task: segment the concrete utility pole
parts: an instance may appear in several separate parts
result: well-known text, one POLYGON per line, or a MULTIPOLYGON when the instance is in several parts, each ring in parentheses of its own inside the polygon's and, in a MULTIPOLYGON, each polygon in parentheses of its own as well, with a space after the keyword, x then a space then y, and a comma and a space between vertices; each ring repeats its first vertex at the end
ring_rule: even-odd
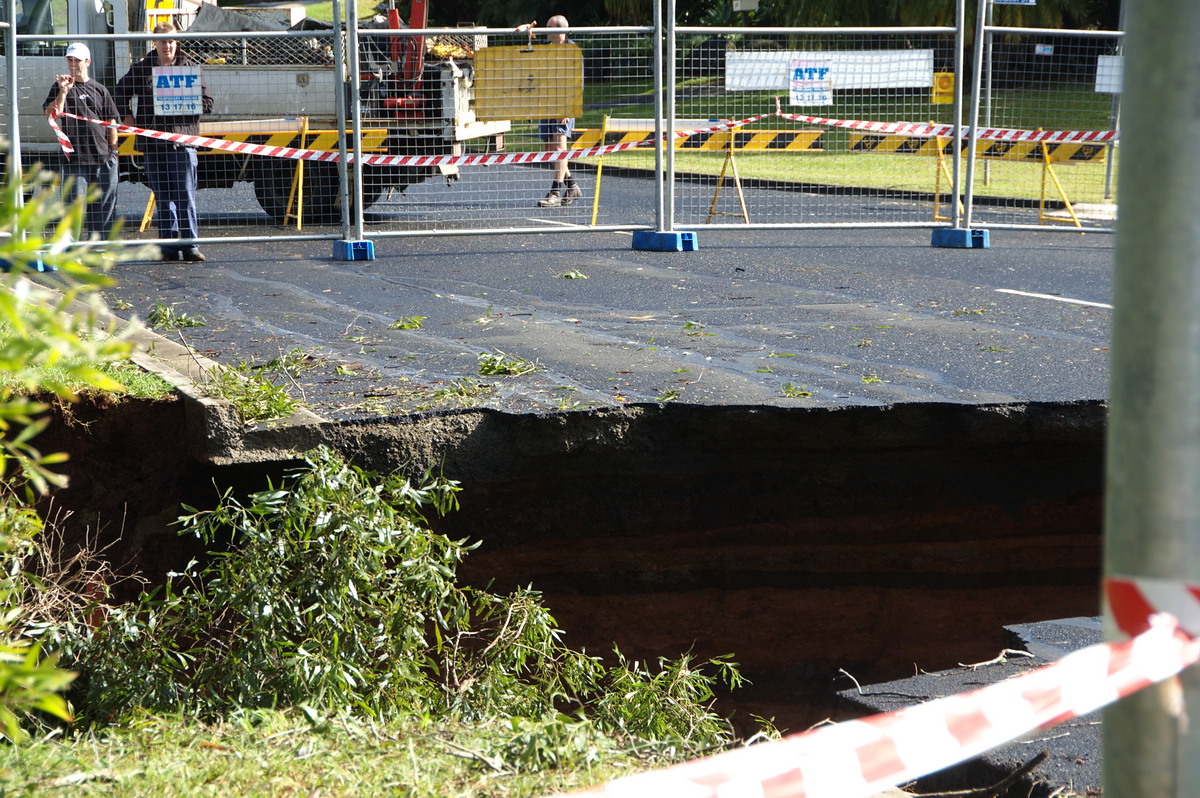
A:
MULTIPOLYGON (((1125 48, 1120 178, 1120 213, 1117 227, 1113 338, 1107 467, 1106 572, 1200 583, 1200 46, 1200 4, 1194 0, 1159 0, 1129 4, 1125 48)), ((1173 715, 1172 684, 1144 691, 1109 708, 1104 715, 1104 798, 1194 798, 1200 795, 1200 668, 1183 673, 1184 711, 1173 715)), ((1108 622, 1109 637, 1119 636, 1108 622)))

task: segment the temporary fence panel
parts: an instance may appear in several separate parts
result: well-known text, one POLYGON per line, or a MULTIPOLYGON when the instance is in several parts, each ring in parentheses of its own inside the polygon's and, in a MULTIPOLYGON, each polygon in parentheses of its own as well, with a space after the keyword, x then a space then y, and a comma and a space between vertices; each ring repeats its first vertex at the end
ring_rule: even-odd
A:
POLYGON ((889 30, 876 32, 786 29, 758 33, 682 28, 677 44, 675 105, 677 117, 711 119, 707 129, 677 131, 675 162, 676 225, 944 225, 937 211, 939 194, 947 205, 951 188, 940 149, 953 139, 903 134, 893 142, 857 127, 867 122, 953 126, 954 29, 889 30), (712 127, 724 122, 734 126, 729 131, 713 132, 712 127))
MULTIPOLYGON (((394 13, 359 27, 359 73, 345 92, 347 121, 358 104, 363 181, 361 203, 368 236, 656 228, 665 223, 685 228, 728 226, 945 226, 953 217, 955 42, 954 29, 677 29, 673 119, 656 120, 653 28, 570 29, 565 45, 551 43, 547 30, 406 28, 394 13), (665 221, 656 208, 656 163, 666 155, 658 131, 672 131, 672 214, 665 221)), ((272 9, 251 25, 245 13, 196 2, 181 7, 179 47, 200 64, 215 101, 196 138, 181 143, 197 147, 201 238, 343 238, 342 199, 355 193, 338 176, 341 147, 353 154, 354 125, 338 126, 339 72, 331 27, 303 18, 303 11, 272 9)), ((973 226, 1036 226, 1048 229, 1111 229, 1114 201, 1120 34, 985 27, 988 59, 983 73, 973 226), (1095 133, 1092 138, 1051 138, 1065 130, 1095 133)), ((107 17, 78 15, 17 39, 21 67, 16 87, 24 156, 55 166, 63 151, 40 109, 72 39, 93 47, 95 77, 111 89, 151 44, 146 19, 118 18, 121 36, 110 31, 107 17)), ((139 148, 151 133, 123 130, 120 203, 128 240, 153 239, 157 230, 139 148)))
POLYGON ((978 83, 980 92, 978 159, 975 172, 973 227, 1028 226, 1071 230, 1112 229, 1115 222, 1122 37, 1120 33, 984 26, 984 67, 978 83))
MULTIPOLYGON (((331 30, 221 33, 204 30, 204 15, 199 15, 188 32, 174 34, 179 49, 202 75, 213 101, 211 113, 202 114, 197 135, 173 135, 146 121, 152 109, 132 107, 145 127, 120 125, 118 213, 126 218, 126 240, 156 239, 155 217, 161 208, 147 186, 144 153, 151 139, 166 140, 169 146, 192 147, 197 153, 197 208, 202 238, 279 237, 278 229, 264 230, 287 220, 293 234, 306 223, 337 222, 340 191, 334 162, 339 135, 335 111, 338 83, 332 57, 331 30)), ((64 73, 66 41, 85 40, 98 67, 90 75, 118 96, 120 83, 134 63, 154 51, 148 34, 133 35, 77 35, 39 42, 35 53, 22 53, 20 77, 14 91, 21 111, 22 159, 58 169, 65 161, 69 147, 43 114, 42 105, 54 82, 54 75, 64 73)), ((160 97, 159 120, 190 115, 204 102, 195 88, 173 108, 160 97)), ((382 150, 387 131, 364 131, 367 144, 382 150)))
MULTIPOLYGON (((431 179, 413 182, 405 191, 384 192, 368 209, 372 236, 451 231, 482 232, 654 226, 655 222, 654 174, 642 169, 625 180, 612 181, 598 197, 594 173, 605 151, 596 135, 608 107, 648 110, 653 104, 652 30, 641 28, 565 31, 565 42, 552 41, 554 30, 534 26, 522 31, 486 29, 430 29, 385 35, 403 49, 424 49, 428 94, 418 103, 440 102, 443 108, 442 150, 452 157, 427 166, 412 158, 413 168, 423 168, 431 179), (452 95, 435 90, 460 74, 468 93, 452 95)), ((399 108, 384 104, 384 112, 401 117, 416 113, 403 97, 399 108)), ((364 115, 373 118, 378 106, 364 93, 364 115)), ((379 31, 363 31, 364 41, 381 40, 379 31)), ((433 151, 428 147, 411 148, 412 155, 433 151)), ((647 141, 643 150, 653 158, 653 142, 647 141)))

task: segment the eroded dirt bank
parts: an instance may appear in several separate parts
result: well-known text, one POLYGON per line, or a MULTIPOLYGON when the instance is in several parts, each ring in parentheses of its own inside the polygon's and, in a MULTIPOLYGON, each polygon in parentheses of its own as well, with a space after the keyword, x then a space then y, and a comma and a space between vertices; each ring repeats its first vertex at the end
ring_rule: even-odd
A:
MULTIPOLYGON (((1097 613, 1102 493, 1103 403, 978 406, 940 404, 828 410, 670 405, 551 415, 470 412, 322 426, 289 432, 298 447, 327 442, 365 466, 379 470, 436 468, 464 485, 461 510, 437 524, 440 532, 482 541, 460 572, 468 582, 503 589, 529 584, 542 591, 572 644, 605 654, 614 642, 634 658, 733 653, 755 685, 736 702, 739 713, 773 717, 792 730, 837 713, 833 692, 853 685, 843 670, 864 683, 993 658, 1004 645, 1003 624, 1097 613)), ((43 449, 72 451, 73 486, 55 500, 107 534, 126 528, 122 548, 151 576, 180 565, 194 553, 167 528, 181 501, 203 504, 215 494, 214 484, 250 490, 284 467, 279 461, 221 467, 206 464, 181 402, 96 412, 88 425, 61 428, 39 440, 43 449)))

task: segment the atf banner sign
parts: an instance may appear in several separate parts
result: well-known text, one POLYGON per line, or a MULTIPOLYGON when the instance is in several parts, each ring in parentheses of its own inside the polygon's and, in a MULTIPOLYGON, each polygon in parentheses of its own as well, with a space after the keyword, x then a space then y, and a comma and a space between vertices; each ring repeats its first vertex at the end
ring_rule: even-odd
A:
POLYGON ((790 104, 794 106, 801 105, 832 105, 832 66, 829 60, 792 60, 790 66, 790 104))
POLYGON ((199 116, 203 111, 201 73, 199 66, 155 66, 152 73, 154 105, 154 114, 160 116, 174 116, 178 115, 199 116))

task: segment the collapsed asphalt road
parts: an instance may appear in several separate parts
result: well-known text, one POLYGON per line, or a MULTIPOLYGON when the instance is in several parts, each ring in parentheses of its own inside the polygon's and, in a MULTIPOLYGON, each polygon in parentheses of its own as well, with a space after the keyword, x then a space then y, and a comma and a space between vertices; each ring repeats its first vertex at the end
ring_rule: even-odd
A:
POLYGON ((634 252, 625 233, 379 239, 374 261, 335 261, 329 242, 207 243, 205 263, 122 262, 115 269, 116 286, 105 293, 121 315, 146 318, 158 303, 201 325, 158 331, 225 365, 263 365, 287 355, 306 366, 291 386, 315 414, 330 419, 382 416, 439 408, 490 407, 515 412, 594 408, 638 402, 835 407, 921 402, 994 403, 1104 399, 1107 393, 1112 236, 1044 231, 996 231, 989 250, 931 248, 929 230, 722 230, 700 231, 698 252, 634 252), (519 376, 481 372, 520 359, 538 370, 519 376))

